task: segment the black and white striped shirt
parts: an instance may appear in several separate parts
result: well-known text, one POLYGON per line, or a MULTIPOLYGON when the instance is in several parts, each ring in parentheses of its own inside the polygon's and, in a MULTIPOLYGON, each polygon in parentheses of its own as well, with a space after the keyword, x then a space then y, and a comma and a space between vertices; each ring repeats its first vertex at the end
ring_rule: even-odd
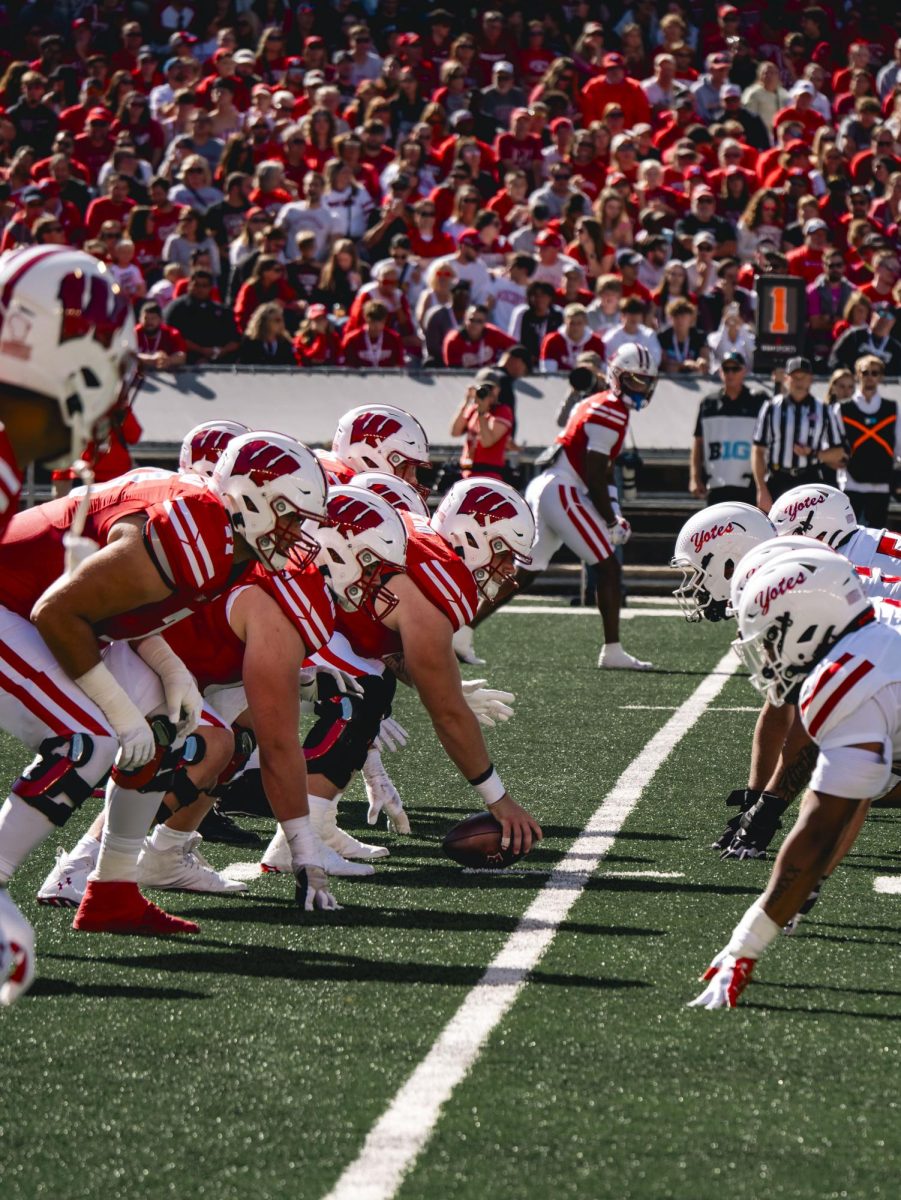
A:
POLYGON ((809 394, 804 400, 797 402, 784 395, 766 401, 760 411, 754 435, 754 444, 766 448, 768 471, 788 471, 801 470, 815 465, 820 451, 843 445, 843 431, 841 417, 836 406, 828 406, 809 394), (806 447, 806 454, 795 453, 795 445, 806 447))

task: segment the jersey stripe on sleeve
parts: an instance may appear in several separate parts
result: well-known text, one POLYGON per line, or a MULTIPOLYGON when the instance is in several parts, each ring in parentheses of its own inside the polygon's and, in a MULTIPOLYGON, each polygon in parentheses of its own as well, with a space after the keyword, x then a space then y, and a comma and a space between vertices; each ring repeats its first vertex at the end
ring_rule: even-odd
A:
POLYGON ((815 737, 831 713, 845 695, 873 670, 873 664, 864 659, 843 679, 837 685, 824 700, 809 724, 808 731, 811 737, 815 737))

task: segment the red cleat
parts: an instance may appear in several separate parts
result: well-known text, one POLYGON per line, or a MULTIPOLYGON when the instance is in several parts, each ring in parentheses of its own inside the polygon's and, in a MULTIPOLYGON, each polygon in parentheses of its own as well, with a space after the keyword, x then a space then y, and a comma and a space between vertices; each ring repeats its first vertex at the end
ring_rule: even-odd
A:
POLYGON ((168 914, 145 898, 140 892, 136 883, 90 880, 73 921, 73 929, 86 932, 100 932, 144 936, 164 936, 174 934, 192 934, 200 932, 196 923, 168 914))

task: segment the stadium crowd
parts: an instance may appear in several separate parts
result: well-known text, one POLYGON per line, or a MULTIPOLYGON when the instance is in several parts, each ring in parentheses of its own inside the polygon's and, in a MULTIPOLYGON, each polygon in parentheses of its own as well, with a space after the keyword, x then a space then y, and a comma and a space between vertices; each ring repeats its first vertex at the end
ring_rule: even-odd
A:
POLYGON ((487 367, 519 345, 528 369, 568 372, 585 350, 605 359, 624 339, 645 345, 663 372, 717 371, 728 354, 754 354, 755 277, 769 271, 804 279, 809 313, 808 355, 819 375, 875 354, 890 374, 901 374, 899 236, 901 201, 901 21, 876 3, 771 4, 571 3, 426 10, 399 0, 340 0, 295 4, 280 0, 96 0, 92 3, 30 3, 6 11, 0 82, 0 249, 65 242, 106 261, 134 307, 141 358, 148 369, 210 362, 347 367, 487 367))

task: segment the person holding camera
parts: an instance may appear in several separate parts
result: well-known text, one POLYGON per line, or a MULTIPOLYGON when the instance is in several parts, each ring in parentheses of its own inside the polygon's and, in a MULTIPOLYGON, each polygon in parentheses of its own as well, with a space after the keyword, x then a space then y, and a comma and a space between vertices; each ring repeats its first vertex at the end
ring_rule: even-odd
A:
POLYGON ((496 369, 485 367, 477 372, 474 385, 469 387, 465 397, 453 419, 450 432, 452 436, 465 438, 460 458, 461 475, 465 478, 477 475, 502 479, 505 465, 506 448, 512 432, 514 418, 512 409, 501 401, 501 380, 496 369))

